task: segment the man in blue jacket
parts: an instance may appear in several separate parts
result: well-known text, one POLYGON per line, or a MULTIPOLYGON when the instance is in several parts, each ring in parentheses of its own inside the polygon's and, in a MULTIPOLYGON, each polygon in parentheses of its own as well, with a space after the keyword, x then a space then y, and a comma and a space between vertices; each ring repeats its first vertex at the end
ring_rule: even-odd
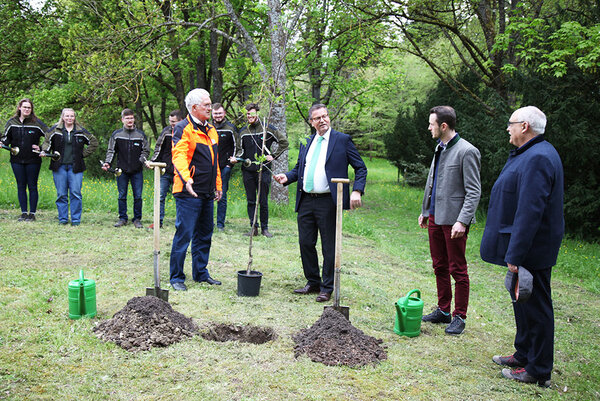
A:
POLYGON ((513 302, 516 323, 515 354, 508 356, 493 356, 493 361, 500 365, 510 367, 502 370, 503 376, 525 383, 535 383, 548 388, 553 367, 554 319, 551 292, 551 271, 556 262, 564 230, 563 203, 563 170, 560 157, 554 147, 545 140, 546 115, 536 107, 528 106, 515 111, 508 122, 509 142, 517 148, 512 150, 504 167, 492 189, 485 228, 480 249, 482 260, 507 267, 512 272, 517 274, 521 265, 533 275, 533 286, 529 299, 525 302, 513 302))
POLYGON ((300 146, 297 164, 292 170, 284 174, 279 174, 274 177, 280 184, 287 185, 297 181, 296 207, 300 250, 304 274, 307 280, 306 286, 293 291, 299 294, 320 293, 316 298, 316 302, 327 302, 333 291, 335 252, 336 207, 337 197, 336 186, 330 182, 332 178, 348 178, 348 165, 352 166, 355 172, 355 181, 351 195, 348 184, 344 184, 343 193, 343 209, 354 209, 361 206, 367 175, 367 169, 349 135, 331 129, 328 111, 324 104, 315 104, 309 110, 309 121, 317 132, 308 139, 307 144, 300 146), (318 232, 321 237, 323 260, 322 280, 320 275, 316 245, 318 232))

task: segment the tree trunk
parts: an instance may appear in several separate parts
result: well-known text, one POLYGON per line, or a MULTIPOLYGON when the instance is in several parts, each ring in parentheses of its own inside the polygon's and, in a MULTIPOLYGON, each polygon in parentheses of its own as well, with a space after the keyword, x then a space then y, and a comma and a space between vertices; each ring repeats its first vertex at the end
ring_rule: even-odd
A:
MULTIPOLYGON (((286 89, 287 69, 285 57, 286 38, 282 18, 281 4, 279 0, 268 0, 269 8, 269 25, 271 37, 271 51, 272 67, 271 72, 273 83, 271 110, 271 116, 270 121, 278 130, 282 134, 287 138, 286 122, 286 108, 285 103, 286 89)), ((278 203, 288 202, 288 188, 283 186, 272 180, 271 189, 271 199, 278 203)), ((273 173, 276 174, 288 171, 288 153, 286 150, 273 164, 273 173)))
MULTIPOLYGON (((219 53, 218 48, 219 38, 217 34, 212 29, 209 35, 209 38, 210 68, 211 72, 212 86, 211 96, 212 102, 222 102, 223 88, 223 79, 219 63, 219 53)), ((213 20, 213 28, 216 26, 213 20)))

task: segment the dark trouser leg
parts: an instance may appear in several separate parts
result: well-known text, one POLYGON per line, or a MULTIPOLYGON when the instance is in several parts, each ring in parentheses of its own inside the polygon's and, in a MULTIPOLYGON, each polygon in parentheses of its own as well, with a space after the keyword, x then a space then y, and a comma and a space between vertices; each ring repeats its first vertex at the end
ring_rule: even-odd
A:
POLYGON ((159 218, 161 225, 164 219, 165 209, 165 201, 173 182, 173 174, 166 173, 160 177, 160 216, 159 218))
POLYGON ((297 220, 298 220, 299 243, 302 262, 305 276, 309 285, 313 286, 320 285, 322 292, 327 292, 331 293, 333 289, 335 254, 335 229, 336 219, 335 206, 331 197, 327 197, 315 198, 304 195, 299 207, 297 220), (321 239, 323 259, 322 281, 321 279, 316 248, 317 236, 319 232, 321 239))
POLYGON ((29 199, 30 213, 36 213, 38 201, 38 186, 37 188, 39 174, 41 166, 41 164, 35 164, 26 164, 27 185, 29 192, 29 199))
MULTIPOLYGON (((243 180, 247 201, 247 211, 251 226, 254 219, 254 215, 256 202, 258 185, 258 174, 254 172, 243 171, 243 180)), ((258 226, 258 223, 254 226, 258 226)))
POLYGON ((188 247, 193 235, 199 211, 198 206, 196 202, 197 198, 175 197, 176 205, 176 220, 175 225, 176 231, 172 243, 172 248, 170 258, 170 280, 171 284, 185 281, 184 266, 185 259, 188 247))
POLYGON ((271 180, 271 174, 268 170, 264 170, 262 174, 261 187, 261 192, 259 201, 260 203, 260 219, 261 229, 268 229, 269 210, 268 203, 268 198, 271 180))
POLYGON ((222 195, 221 199, 217 203, 217 227, 224 228, 225 224, 226 215, 227 207, 227 194, 231 172, 231 167, 226 166, 221 170, 222 190, 222 195))
POLYGON ((429 242, 430 246, 430 252, 432 259, 432 263, 436 279, 438 299, 438 307, 444 312, 449 313, 451 309, 452 290, 448 262, 448 255, 446 247, 446 241, 443 226, 435 224, 434 217, 430 215, 428 225, 429 242))
POLYGON ((118 209, 119 219, 127 221, 128 220, 127 209, 127 194, 128 186, 130 178, 130 175, 126 173, 122 173, 120 176, 116 177, 117 186, 118 190, 118 209))
POLYGON ((27 176, 26 171, 25 164, 15 163, 11 163, 11 165, 15 178, 17 184, 18 198, 19 203, 22 213, 28 213, 27 196, 27 176))
POLYGON ((203 198, 201 194, 197 200, 196 198, 198 213, 192 238, 192 247, 191 251, 192 259, 192 276, 195 281, 204 281, 209 277, 209 273, 206 267, 208 263, 214 224, 213 216, 214 206, 214 202, 213 198, 203 198))
POLYGON ((132 192, 134 200, 133 208, 134 216, 133 220, 141 221, 142 215, 142 201, 143 179, 143 171, 131 174, 131 182, 132 192))
POLYGON ((515 357, 526 364, 525 368, 528 373, 540 380, 546 380, 550 379, 553 363, 554 341, 554 318, 551 294, 551 268, 539 270, 530 270, 533 277, 533 288, 531 298, 525 303, 513 303, 517 330, 515 338, 515 357))
POLYGON ((469 231, 469 227, 467 227, 464 235, 459 238, 451 239, 451 226, 445 226, 446 241, 446 247, 448 251, 449 269, 451 275, 455 282, 454 301, 455 306, 452 315, 459 316, 464 319, 467 317, 467 313, 470 289, 470 282, 468 274, 467 262, 465 256, 466 243, 469 231))
POLYGON ((438 305, 442 311, 449 312, 451 307, 452 293, 450 275, 455 280, 455 306, 452 316, 459 316, 464 319, 467 315, 470 283, 468 275, 467 264, 465 256, 466 243, 469 229, 468 226, 463 237, 452 239, 451 236, 452 225, 437 225, 434 220, 434 216, 430 216, 429 226, 430 240, 430 248, 436 276, 438 295, 438 305))
POLYGON ((335 252, 335 239, 336 217, 336 207, 331 197, 315 198, 319 207, 315 210, 315 214, 321 238, 322 251, 324 259, 322 277, 323 282, 321 291, 330 293, 333 292, 334 282, 335 252))
POLYGON ((304 274, 308 284, 312 286, 321 286, 321 281, 316 246, 318 231, 313 202, 315 199, 304 196, 299 205, 297 218, 298 226, 299 244, 300 252, 304 274))

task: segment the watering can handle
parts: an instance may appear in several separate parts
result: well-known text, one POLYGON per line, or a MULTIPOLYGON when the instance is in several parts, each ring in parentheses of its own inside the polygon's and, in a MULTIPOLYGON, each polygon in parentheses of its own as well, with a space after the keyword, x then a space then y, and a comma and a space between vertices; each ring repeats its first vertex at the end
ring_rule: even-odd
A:
POLYGON ((419 289, 414 289, 410 291, 409 291, 404 300, 403 306, 406 307, 408 303, 409 298, 412 294, 417 293, 418 295, 417 294, 418 299, 421 299, 421 294, 419 289))

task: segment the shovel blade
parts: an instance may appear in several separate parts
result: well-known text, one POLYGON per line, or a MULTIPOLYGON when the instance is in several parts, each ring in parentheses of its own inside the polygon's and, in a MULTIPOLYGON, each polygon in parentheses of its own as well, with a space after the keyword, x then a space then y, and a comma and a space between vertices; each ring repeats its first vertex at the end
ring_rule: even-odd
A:
POLYGON ((328 305, 323 308, 326 309, 331 308, 336 310, 342 314, 348 321, 350 321, 349 316, 349 310, 350 308, 346 306, 338 306, 328 305))
POLYGON ((154 296, 165 301, 166 302, 168 302, 168 298, 169 290, 167 289, 162 289, 159 287, 147 287, 146 290, 146 296, 154 296))

